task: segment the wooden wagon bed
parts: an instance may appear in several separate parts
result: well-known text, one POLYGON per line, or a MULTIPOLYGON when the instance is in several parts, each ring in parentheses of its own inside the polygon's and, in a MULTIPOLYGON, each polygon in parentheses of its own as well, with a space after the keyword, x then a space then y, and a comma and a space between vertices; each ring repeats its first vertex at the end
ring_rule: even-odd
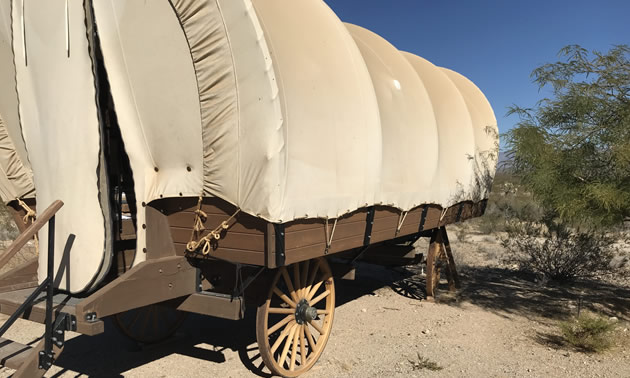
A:
MULTIPOLYGON (((216 241, 207 255, 187 252, 186 245, 191 239, 196 216, 198 198, 172 198, 153 201, 147 205, 148 241, 146 254, 163 253, 159 251, 172 245, 176 255, 203 258, 216 258, 231 262, 275 268, 322 256, 374 245, 385 241, 427 232, 433 229, 483 215, 487 200, 475 203, 470 201, 462 202, 445 209, 437 205, 422 205, 406 213, 390 207, 378 206, 360 209, 340 217, 334 226, 335 220, 313 219, 296 220, 285 224, 277 224, 243 213, 237 214, 229 228, 221 233, 221 239, 216 241), (331 245, 327 246, 327 234, 331 245)), ((236 212, 236 207, 220 199, 207 197, 202 200, 201 210, 206 214, 204 226, 207 230, 202 236, 214 229, 236 212)))

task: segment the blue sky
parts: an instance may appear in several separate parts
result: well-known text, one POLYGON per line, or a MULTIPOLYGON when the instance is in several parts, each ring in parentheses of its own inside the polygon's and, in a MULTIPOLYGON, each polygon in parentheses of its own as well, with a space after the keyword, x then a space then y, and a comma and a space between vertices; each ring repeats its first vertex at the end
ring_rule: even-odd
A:
POLYGON ((582 0, 572 1, 542 0, 519 1, 503 0, 458 1, 420 0, 325 0, 343 21, 363 26, 381 35, 401 50, 410 51, 429 60, 437 65, 450 68, 468 77, 483 91, 492 105, 498 120, 500 131, 505 132, 517 122, 516 116, 505 117, 508 105, 517 104, 524 107, 532 106, 543 96, 529 78, 532 70, 542 64, 557 61, 557 53, 564 45, 577 44, 590 50, 607 51, 613 44, 630 44, 630 0, 582 0))

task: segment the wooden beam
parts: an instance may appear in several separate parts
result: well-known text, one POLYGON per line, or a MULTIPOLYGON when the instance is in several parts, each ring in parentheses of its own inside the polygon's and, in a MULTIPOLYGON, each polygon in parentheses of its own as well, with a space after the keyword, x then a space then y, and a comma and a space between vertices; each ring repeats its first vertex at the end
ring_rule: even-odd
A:
POLYGON ((23 232, 18 237, 4 253, 0 257, 0 267, 4 266, 31 238, 55 215, 60 208, 64 205, 62 201, 58 200, 52 203, 45 211, 38 215, 36 220, 23 232))
POLYGON ((433 301, 435 297, 437 285, 440 279, 440 269, 437 265, 440 253, 441 252, 442 238, 441 234, 438 229, 434 229, 432 234, 427 257, 426 276, 426 290, 427 300, 433 301))
POLYGON ((196 269, 190 265, 185 257, 173 256, 152 260, 144 261, 117 278, 76 305, 76 316, 79 321, 88 317, 97 319, 145 306, 192 294, 197 291, 197 282, 196 269))
POLYGON ((442 235, 443 245, 444 252, 447 259, 448 264, 449 274, 452 277, 449 281, 449 290, 454 291, 461 286, 460 280, 457 271, 456 266, 447 233, 446 227, 441 227, 440 231, 442 235))

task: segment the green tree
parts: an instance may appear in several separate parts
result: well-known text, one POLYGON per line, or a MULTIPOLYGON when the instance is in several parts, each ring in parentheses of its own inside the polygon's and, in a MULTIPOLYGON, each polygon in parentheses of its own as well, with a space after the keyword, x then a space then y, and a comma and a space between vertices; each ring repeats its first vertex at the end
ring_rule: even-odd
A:
POLYGON ((590 52, 576 45, 564 47, 559 53, 560 61, 543 65, 532 72, 533 81, 543 90, 549 90, 550 96, 539 101, 534 108, 512 107, 508 114, 519 115, 519 122, 505 137, 514 172, 521 177, 524 184, 553 216, 577 224, 586 224, 594 226, 607 226, 620 223, 630 215, 630 47, 626 45, 615 46, 606 53, 590 52))

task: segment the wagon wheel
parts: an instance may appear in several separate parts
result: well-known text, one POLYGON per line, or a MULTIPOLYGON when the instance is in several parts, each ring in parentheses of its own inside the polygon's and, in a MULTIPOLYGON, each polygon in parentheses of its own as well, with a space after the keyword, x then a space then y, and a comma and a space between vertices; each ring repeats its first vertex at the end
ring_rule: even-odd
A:
POLYGON ((453 294, 460 285, 454 259, 445 227, 441 227, 438 229, 434 229, 431 238, 428 255, 426 261, 426 286, 427 300, 434 300, 441 276, 441 270, 444 268, 448 281, 449 291, 453 294))
POLYGON ((272 282, 266 299, 259 307, 257 313, 257 340, 261 356, 266 366, 275 374, 287 377, 295 377, 309 370, 321 355, 331 332, 335 303, 334 281, 330 267, 324 257, 279 268, 272 282))
POLYGON ((157 343, 166 339, 174 334, 184 321, 187 313, 175 309, 170 307, 158 304, 154 304, 138 308, 114 315, 114 323, 117 327, 124 335, 137 342, 145 344, 150 344, 157 343))

